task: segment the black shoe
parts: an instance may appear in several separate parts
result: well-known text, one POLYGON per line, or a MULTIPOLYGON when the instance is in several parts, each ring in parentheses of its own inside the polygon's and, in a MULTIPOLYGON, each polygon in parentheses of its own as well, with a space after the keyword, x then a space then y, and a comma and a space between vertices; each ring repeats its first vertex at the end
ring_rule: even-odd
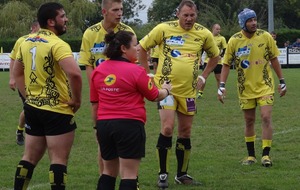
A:
POLYGON ((16 135, 16 140, 17 144, 21 146, 22 145, 24 145, 24 137, 23 132, 18 132, 17 130, 16 135))
POLYGON ((183 175, 179 177, 175 176, 175 182, 176 184, 191 185, 202 185, 202 183, 194 180, 192 177, 187 174, 183 175))
POLYGON ((168 174, 164 173, 165 174, 159 174, 158 180, 157 184, 160 189, 163 189, 168 188, 168 174))

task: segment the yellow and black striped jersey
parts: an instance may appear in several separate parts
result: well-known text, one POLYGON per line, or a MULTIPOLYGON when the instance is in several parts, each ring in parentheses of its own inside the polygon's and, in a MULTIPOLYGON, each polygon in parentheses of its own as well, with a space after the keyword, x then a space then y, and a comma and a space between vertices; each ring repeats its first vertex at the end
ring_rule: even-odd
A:
POLYGON ((215 57, 219 55, 219 50, 214 41, 212 33, 202 25, 195 23, 192 29, 188 30, 184 30, 180 25, 178 20, 161 23, 158 25, 147 35, 140 41, 141 46, 147 51, 159 44, 159 61, 157 71, 154 78, 156 85, 160 87, 165 80, 170 80, 172 83, 172 94, 173 94, 179 97, 191 97, 196 96, 196 89, 199 67, 199 60, 203 50, 207 52, 210 57, 215 57))
POLYGON ((271 35, 267 32, 263 30, 258 29, 255 33, 250 39, 245 36, 241 31, 233 35, 230 39, 224 56, 223 63, 229 65, 234 64, 235 67, 238 73, 238 78, 237 83, 239 98, 244 99, 251 99, 274 93, 274 88, 275 86, 270 64, 270 60, 279 56, 279 51, 274 40, 271 35))
POLYGON ((66 75, 58 63, 61 60, 68 57, 73 56, 70 46, 49 30, 41 29, 38 33, 31 34, 23 42, 18 50, 17 59, 24 64, 24 69, 26 92, 26 103, 39 109, 47 110, 59 113, 74 115, 71 107, 66 104, 71 98, 71 93, 68 81, 66 75))
MULTIPOLYGON (((102 62, 107 59, 105 55, 103 54, 105 49, 105 44, 104 38, 105 40, 105 36, 108 32, 103 28, 102 21, 88 28, 84 33, 82 38, 82 42, 79 54, 79 58, 78 62, 81 64, 96 67, 102 62)), ((114 32, 116 32, 122 30, 133 32, 132 28, 122 23, 120 23, 114 28, 114 32)))

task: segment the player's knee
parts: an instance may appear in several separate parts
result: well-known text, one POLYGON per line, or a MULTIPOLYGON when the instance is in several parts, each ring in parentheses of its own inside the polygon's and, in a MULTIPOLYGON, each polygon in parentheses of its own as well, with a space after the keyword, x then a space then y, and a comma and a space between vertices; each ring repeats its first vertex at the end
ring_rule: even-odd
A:
POLYGON ((164 136, 172 136, 173 132, 173 128, 169 126, 165 126, 162 128, 162 132, 164 136))

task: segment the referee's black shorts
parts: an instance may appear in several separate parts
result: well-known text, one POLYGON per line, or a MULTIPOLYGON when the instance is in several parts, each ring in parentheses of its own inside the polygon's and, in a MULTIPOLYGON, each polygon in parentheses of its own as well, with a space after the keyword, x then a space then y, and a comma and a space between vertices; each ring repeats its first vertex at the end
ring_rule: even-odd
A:
POLYGON ((97 135, 98 141, 100 145, 101 155, 104 160, 111 160, 119 157, 126 159, 139 159, 145 156, 145 149, 146 135, 144 125, 144 123, 140 121, 131 119, 112 119, 108 120, 98 120, 96 125, 97 129, 97 135))

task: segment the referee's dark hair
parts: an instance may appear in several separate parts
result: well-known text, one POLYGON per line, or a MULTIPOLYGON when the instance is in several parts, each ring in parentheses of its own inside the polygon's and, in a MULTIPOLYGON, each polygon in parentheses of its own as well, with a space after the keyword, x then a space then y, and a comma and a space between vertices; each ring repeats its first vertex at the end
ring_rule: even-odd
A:
POLYGON ((126 47, 126 48, 130 48, 130 44, 134 35, 132 32, 128 31, 119 31, 116 33, 115 33, 112 31, 105 35, 105 42, 107 45, 104 54, 105 55, 109 58, 116 58, 121 57, 123 53, 121 49, 121 47, 122 45, 126 47))

